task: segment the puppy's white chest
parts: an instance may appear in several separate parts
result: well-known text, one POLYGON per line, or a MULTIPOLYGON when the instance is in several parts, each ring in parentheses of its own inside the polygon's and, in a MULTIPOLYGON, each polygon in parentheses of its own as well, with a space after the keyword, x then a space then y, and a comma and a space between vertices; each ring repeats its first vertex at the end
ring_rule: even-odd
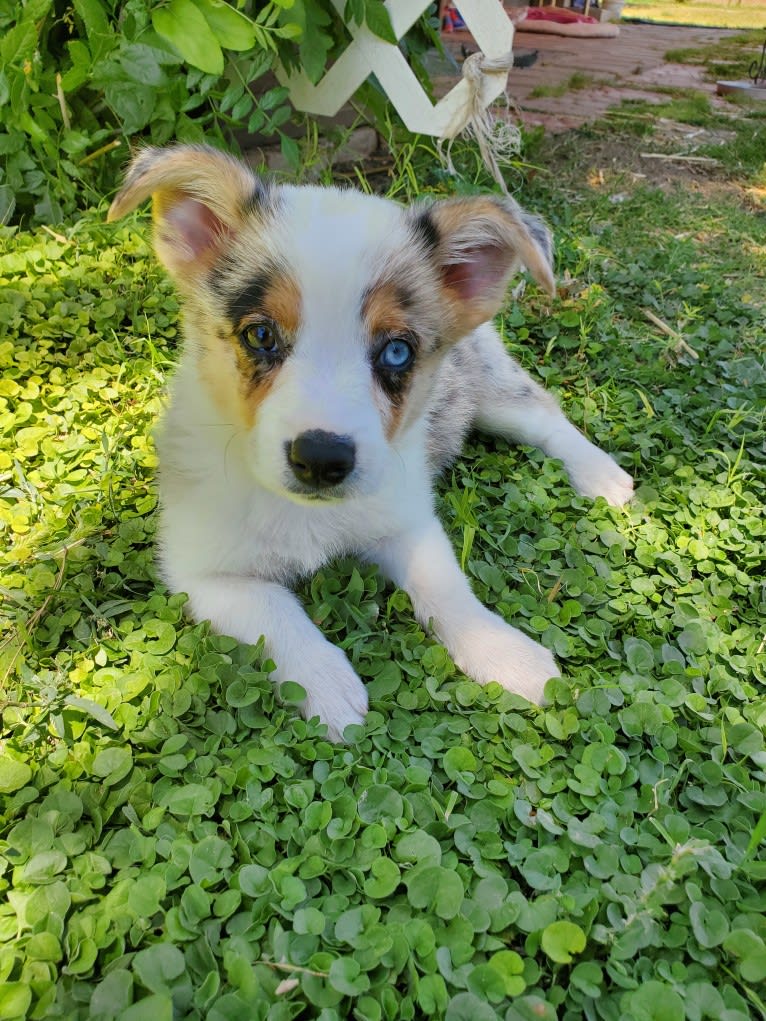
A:
POLYGON ((257 501, 250 509, 245 527, 246 543, 254 560, 253 566, 260 575, 286 580, 314 572, 331 558, 349 552, 358 546, 361 531, 357 516, 330 506, 307 507, 290 505, 285 501, 278 501, 266 511, 262 501, 257 501))

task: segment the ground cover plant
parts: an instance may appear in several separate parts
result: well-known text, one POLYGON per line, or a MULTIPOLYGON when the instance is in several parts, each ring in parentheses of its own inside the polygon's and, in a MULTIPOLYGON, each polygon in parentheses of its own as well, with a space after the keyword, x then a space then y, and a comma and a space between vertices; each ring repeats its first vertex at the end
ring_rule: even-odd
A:
MULTIPOLYGON (((598 160, 599 130, 591 129, 536 153, 543 168, 522 194, 555 228, 561 291, 551 307, 531 290, 503 318, 506 341, 526 366, 559 392, 568 414, 637 476, 637 499, 623 511, 575 497, 557 463, 477 438, 440 488, 439 509, 479 596, 554 650, 567 676, 549 684, 547 708, 466 680, 414 622, 407 598, 370 569, 344 560, 318 573, 301 593, 313 617, 348 652, 370 691, 371 714, 346 747, 335 747, 293 711, 301 692, 288 684, 276 702, 261 653, 185 621, 182 598, 164 591, 152 566, 156 464, 150 435, 179 341, 176 299, 148 249, 146 215, 107 228, 98 210, 67 226, 3 234, 0 361, 3 642, 0 654, 0 1019, 353 1019, 735 1021, 766 1017, 764 651, 764 340, 763 223, 748 180, 694 176, 659 183, 598 160)), ((745 115, 734 130, 752 132, 745 115)))

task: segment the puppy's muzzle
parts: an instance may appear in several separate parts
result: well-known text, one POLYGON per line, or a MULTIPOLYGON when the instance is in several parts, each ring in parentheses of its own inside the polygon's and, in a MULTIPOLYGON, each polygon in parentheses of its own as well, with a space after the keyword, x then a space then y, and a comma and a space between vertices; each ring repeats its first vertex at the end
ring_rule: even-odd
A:
POLYGON ((291 470, 299 482, 314 489, 326 489, 337 485, 344 481, 353 470, 355 463, 355 444, 349 437, 326 432, 321 430, 310 430, 300 434, 292 442, 287 444, 287 457, 291 470))

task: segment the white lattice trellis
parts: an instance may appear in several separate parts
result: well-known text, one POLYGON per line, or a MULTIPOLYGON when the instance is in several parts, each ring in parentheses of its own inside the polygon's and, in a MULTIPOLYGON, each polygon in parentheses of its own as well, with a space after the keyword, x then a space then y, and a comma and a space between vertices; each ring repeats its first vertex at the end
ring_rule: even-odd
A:
MULTIPOLYGON (((289 75, 282 67, 276 72, 280 82, 289 88, 291 101, 297 109, 313 114, 331 116, 338 112, 370 75, 374 74, 405 124, 410 131, 442 138, 451 138, 464 127, 477 100, 471 85, 464 78, 434 105, 428 98, 398 47, 377 37, 364 25, 349 24, 347 28, 353 40, 316 86, 302 73, 289 75)), ((479 103, 483 108, 504 93, 511 56, 514 29, 499 0, 460 0, 459 11, 487 60, 481 77, 479 103)), ((397 39, 401 39, 417 19, 430 5, 429 0, 387 0, 386 4, 397 39)), ((344 6, 343 0, 332 0, 341 18, 344 6)))

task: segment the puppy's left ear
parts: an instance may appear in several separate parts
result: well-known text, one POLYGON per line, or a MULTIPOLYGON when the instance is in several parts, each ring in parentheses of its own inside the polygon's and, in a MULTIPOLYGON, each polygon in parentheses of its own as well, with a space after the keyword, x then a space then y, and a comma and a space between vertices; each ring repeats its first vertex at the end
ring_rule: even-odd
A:
POLYGON ((443 287, 443 295, 456 340, 492 318, 502 306, 509 281, 523 265, 550 296, 555 294, 551 236, 542 219, 522 211, 513 200, 480 196, 472 198, 443 201, 425 209, 414 209, 414 230, 420 241, 437 263, 443 287))

